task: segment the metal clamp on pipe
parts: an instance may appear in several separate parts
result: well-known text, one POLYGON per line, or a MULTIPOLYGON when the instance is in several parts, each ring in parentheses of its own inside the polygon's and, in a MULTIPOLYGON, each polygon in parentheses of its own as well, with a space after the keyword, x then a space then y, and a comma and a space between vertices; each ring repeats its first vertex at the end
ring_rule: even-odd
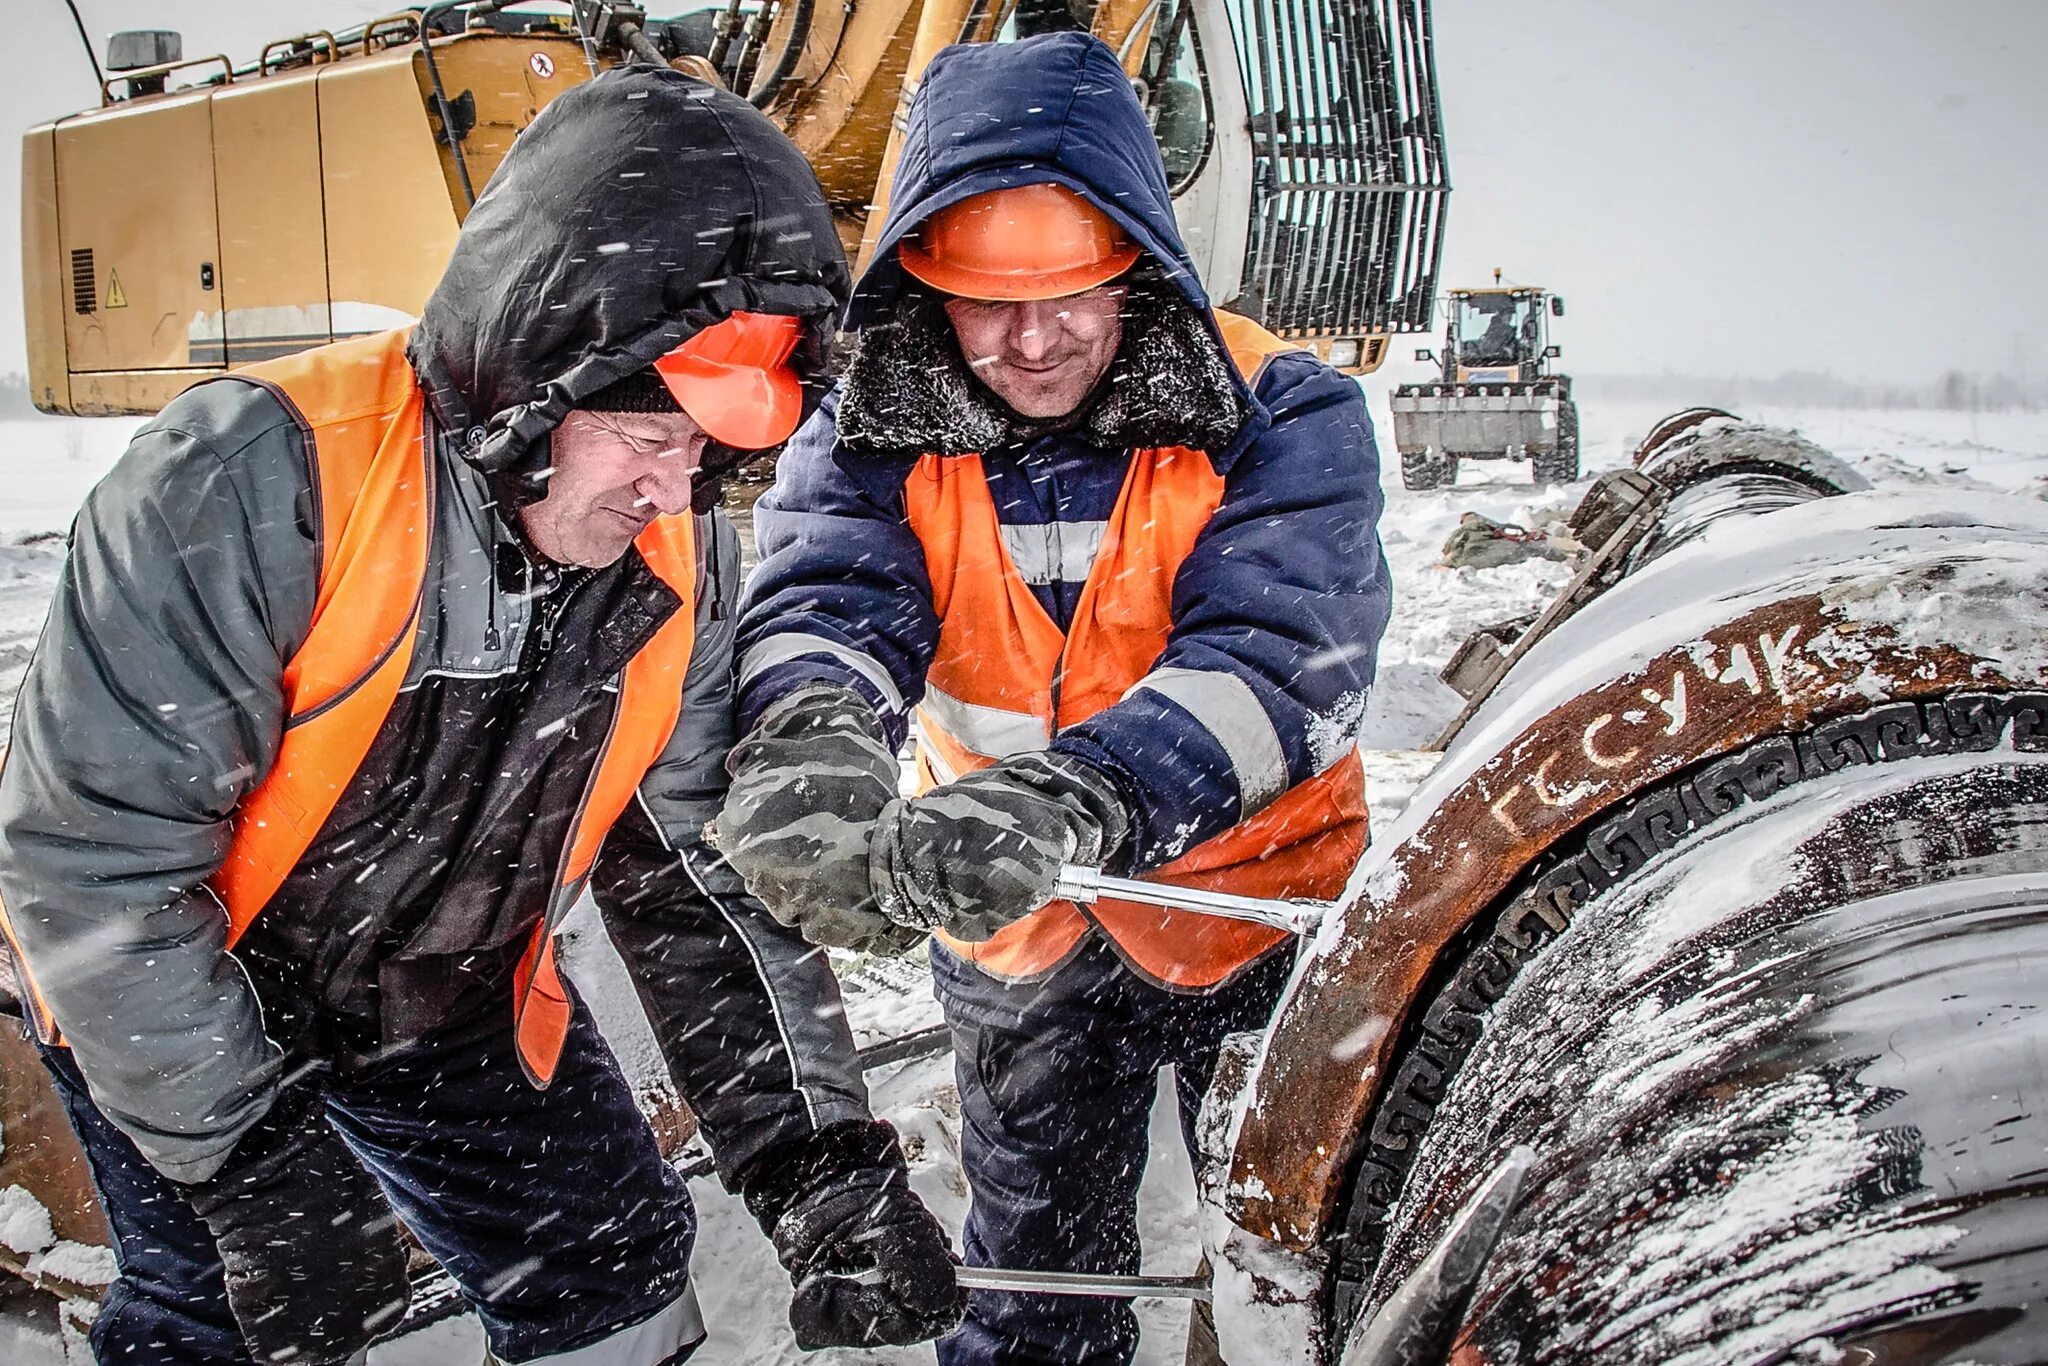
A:
POLYGON ((1317 928, 1334 907, 1332 903, 1303 900, 1266 899, 1106 875, 1101 870, 1072 864, 1063 865, 1054 896, 1087 906, 1104 897, 1252 922, 1304 936, 1317 928))

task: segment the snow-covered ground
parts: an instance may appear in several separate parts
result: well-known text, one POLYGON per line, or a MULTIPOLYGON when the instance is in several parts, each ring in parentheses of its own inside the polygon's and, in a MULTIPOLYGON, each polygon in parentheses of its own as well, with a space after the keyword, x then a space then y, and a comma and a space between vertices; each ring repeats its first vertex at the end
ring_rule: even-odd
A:
MULTIPOLYGON (((1404 491, 1390 467, 1382 532, 1397 594, 1365 737, 1376 819, 1383 826, 1429 769, 1430 756, 1415 754, 1459 708, 1457 698, 1435 674, 1471 629, 1538 610, 1570 576, 1568 567, 1539 561, 1490 570, 1446 569, 1437 564, 1444 541, 1465 510, 1531 527, 1565 516, 1585 488, 1533 488, 1523 465, 1468 463, 1456 487, 1417 495, 1404 491)), ((61 534, 89 486, 118 454, 135 422, 43 420, 0 422, 0 737, 61 562, 61 534)), ((1978 414, 1920 411, 1765 410, 1747 409, 1741 416, 1799 429, 1883 486, 1971 485, 2048 498, 2048 414, 1978 414)), ((706 1177, 694 1182, 702 1223, 695 1267, 713 1338, 696 1360, 712 1363, 773 1363, 799 1360, 784 1322, 787 1282, 743 1208, 706 1177)), ((956 1232, 968 1202, 958 1159, 958 1105, 947 1055, 880 1068, 868 1077, 877 1112, 896 1123, 910 1145, 916 1188, 956 1232)), ((1197 1260, 1192 1183, 1171 1111, 1162 1105, 1152 1118, 1153 1153, 1141 1199, 1147 1271, 1186 1274, 1197 1260)), ((867 960, 843 964, 849 1010, 863 1043, 890 1037, 938 1018, 925 972, 915 962, 867 960)), ((571 958, 631 1073, 646 1079, 660 1068, 643 1022, 636 1020, 615 959, 585 926, 571 958)), ((1671 405, 1604 405, 1582 396, 1586 475, 1624 464, 1638 439, 1671 405)), ((26 1298, 0 1296, 0 1362, 53 1366, 65 1359, 55 1318, 26 1298)), ((482 1359, 481 1336, 466 1317, 435 1326, 373 1352, 374 1366, 463 1366, 482 1359)), ((1144 1302, 1141 1363, 1180 1362, 1187 1324, 1186 1305, 1144 1302)), ((826 1363, 930 1361, 928 1346, 898 1351, 827 1353, 805 1359, 826 1363)), ((1379 430, 1386 435, 1385 384, 1367 379, 1379 430)))

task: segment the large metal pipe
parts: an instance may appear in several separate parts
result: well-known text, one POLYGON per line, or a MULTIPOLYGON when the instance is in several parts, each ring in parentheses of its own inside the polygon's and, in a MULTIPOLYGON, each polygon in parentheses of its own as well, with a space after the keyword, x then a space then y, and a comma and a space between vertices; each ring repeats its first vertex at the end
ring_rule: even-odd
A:
POLYGON ((1538 1156, 1468 1305, 1414 1361, 1768 1360, 1861 1347, 1883 1361, 2048 1359, 2047 1117, 2016 1097, 2048 1090, 2048 508, 1979 494, 1876 492, 1810 441, 1705 412, 1663 425, 1611 488, 1630 494, 1620 511, 1581 507, 1578 524, 1614 528, 1581 579, 1484 689, 1438 770, 1366 860, 1312 946, 1262 1048, 1247 1045, 1221 1073, 1209 1121, 1230 1157, 1213 1185, 1217 1325, 1226 1357, 1328 1361, 1437 1249, 1453 1216, 1510 1150, 1527 1144, 1538 1156))
POLYGON ((1630 571, 1700 536, 1710 526, 1726 518, 1759 516, 1820 498, 1870 489, 1867 481, 1833 455, 1798 433, 1743 421, 1718 409, 1694 409, 1669 417, 1650 432, 1634 454, 1633 468, 1669 491, 1669 501, 1643 539, 1629 549, 1625 564, 1630 571))

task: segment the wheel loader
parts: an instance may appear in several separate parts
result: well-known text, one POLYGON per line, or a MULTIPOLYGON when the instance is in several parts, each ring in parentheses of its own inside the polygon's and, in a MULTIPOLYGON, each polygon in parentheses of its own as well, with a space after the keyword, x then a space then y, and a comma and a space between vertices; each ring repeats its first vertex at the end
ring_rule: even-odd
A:
MULTIPOLYGON (((1579 422, 1569 377, 1551 371, 1548 364, 1562 353, 1546 339, 1548 319, 1564 314, 1563 298, 1536 287, 1499 285, 1489 288, 1451 290, 1447 300, 1448 319, 1439 380, 1398 386, 1390 401, 1404 487, 1422 491, 1454 483, 1462 460, 1529 460, 1536 484, 1569 484, 1579 476, 1579 422)), ((1439 361, 1434 351, 1417 350, 1417 360, 1439 361)))
POLYGON ((1427 0, 722 0, 673 20, 609 0, 543 5, 496 0, 438 0, 348 29, 279 36, 250 61, 185 53, 174 31, 115 34, 95 108, 29 130, 23 141, 23 268, 30 390, 43 411, 87 415, 154 412, 191 382, 228 369, 409 322, 437 279, 463 218, 512 142, 556 94, 621 61, 667 62, 746 95, 803 149, 834 209, 849 256, 863 263, 884 216, 899 127, 923 66, 944 45, 1087 27, 1117 50, 1155 125, 1184 235, 1213 297, 1354 373, 1377 367, 1392 333, 1428 328, 1448 191, 1427 0))

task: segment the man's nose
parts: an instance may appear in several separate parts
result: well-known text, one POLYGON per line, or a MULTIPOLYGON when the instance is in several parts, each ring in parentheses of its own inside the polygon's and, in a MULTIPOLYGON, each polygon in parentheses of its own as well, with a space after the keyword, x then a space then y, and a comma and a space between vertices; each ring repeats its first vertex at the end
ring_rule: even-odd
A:
POLYGON ((1025 360, 1035 362, 1044 358, 1058 342, 1062 329, 1058 300, 1019 301, 1012 319, 1011 349, 1025 360))
POLYGON ((673 515, 683 512, 690 506, 698 452, 694 450, 678 450, 664 456, 656 457, 649 468, 635 484, 636 492, 662 515, 673 515))

